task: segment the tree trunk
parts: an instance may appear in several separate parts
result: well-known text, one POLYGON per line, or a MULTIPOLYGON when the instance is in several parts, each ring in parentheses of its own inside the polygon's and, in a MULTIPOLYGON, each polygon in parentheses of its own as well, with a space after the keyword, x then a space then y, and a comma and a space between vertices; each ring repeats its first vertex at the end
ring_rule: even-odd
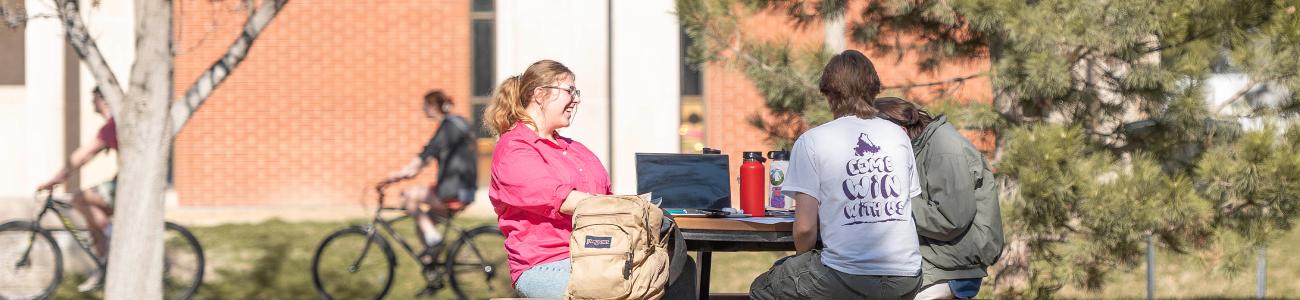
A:
POLYGON ((118 111, 116 126, 119 133, 120 183, 116 197, 123 200, 117 202, 113 220, 115 227, 110 251, 105 295, 107 299, 162 299, 162 262, 163 207, 167 165, 173 137, 169 112, 173 98, 172 8, 170 0, 135 0, 136 51, 129 91, 118 111))
POLYGON ((113 219, 116 234, 111 244, 105 296, 109 299, 158 299, 162 298, 163 212, 167 165, 175 135, 183 124, 246 57, 254 41, 289 0, 265 0, 259 8, 251 13, 240 36, 233 42, 225 55, 217 61, 190 87, 179 105, 173 109, 173 95, 172 8, 170 0, 135 0, 136 55, 128 94, 122 90, 80 17, 79 0, 54 0, 67 33, 67 39, 91 73, 112 108, 118 133, 120 162, 118 200, 113 219))

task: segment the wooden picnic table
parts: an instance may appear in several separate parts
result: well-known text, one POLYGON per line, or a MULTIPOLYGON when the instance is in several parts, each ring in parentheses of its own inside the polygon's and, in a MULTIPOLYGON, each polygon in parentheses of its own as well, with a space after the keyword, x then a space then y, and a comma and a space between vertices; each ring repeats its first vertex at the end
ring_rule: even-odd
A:
POLYGON ((709 286, 712 252, 782 251, 795 251, 792 232, 793 228, 793 222, 770 224, 751 223, 727 218, 713 218, 679 217, 675 219, 680 229, 687 246, 687 251, 698 251, 697 257, 699 266, 699 299, 709 299, 709 286))

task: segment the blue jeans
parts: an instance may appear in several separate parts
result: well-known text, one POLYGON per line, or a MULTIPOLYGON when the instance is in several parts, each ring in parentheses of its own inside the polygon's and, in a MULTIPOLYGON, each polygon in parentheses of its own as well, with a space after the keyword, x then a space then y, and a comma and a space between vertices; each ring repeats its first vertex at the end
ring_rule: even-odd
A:
MULTIPOLYGON (((537 265, 523 272, 515 283, 515 287, 517 296, 531 298, 563 299, 570 278, 571 260, 567 258, 563 260, 537 265)), ((674 299, 693 300, 697 298, 697 263, 686 255, 686 262, 677 279, 666 287, 664 299, 674 299)))
POLYGON ((968 279, 957 279, 949 280, 948 284, 954 296, 959 299, 971 299, 978 295, 981 286, 982 278, 972 278, 968 279))
POLYGON ((522 273, 515 283, 516 292, 518 296, 532 298, 563 299, 564 294, 570 278, 571 260, 567 258, 563 260, 537 265, 530 268, 522 273))

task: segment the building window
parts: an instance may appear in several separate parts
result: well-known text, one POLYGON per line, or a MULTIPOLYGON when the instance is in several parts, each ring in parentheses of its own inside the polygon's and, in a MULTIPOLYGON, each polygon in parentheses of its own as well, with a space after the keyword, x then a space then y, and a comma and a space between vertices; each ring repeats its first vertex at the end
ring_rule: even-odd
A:
POLYGON ((23 28, 8 28, 5 26, 0 26, 0 85, 25 85, 25 36, 23 28))
POLYGON ((680 36, 680 87, 681 95, 679 135, 682 153, 700 153, 705 145, 705 131, 706 127, 704 122, 705 108, 702 97, 702 82, 700 66, 690 63, 687 57, 688 50, 694 43, 693 39, 682 30, 680 36))
POLYGON ((471 2, 470 27, 471 33, 470 50, 471 64, 470 68, 471 112, 474 126, 478 134, 478 170, 480 186, 485 186, 490 179, 491 155, 494 149, 495 141, 484 125, 484 113, 492 98, 492 93, 495 86, 495 0, 474 0, 471 2))
POLYGON ((483 126, 483 113, 491 99, 494 86, 495 54, 494 40, 495 36, 495 25, 494 0, 473 0, 472 4, 471 19, 471 80, 472 110, 475 127, 479 130, 479 137, 488 138, 489 134, 483 126))

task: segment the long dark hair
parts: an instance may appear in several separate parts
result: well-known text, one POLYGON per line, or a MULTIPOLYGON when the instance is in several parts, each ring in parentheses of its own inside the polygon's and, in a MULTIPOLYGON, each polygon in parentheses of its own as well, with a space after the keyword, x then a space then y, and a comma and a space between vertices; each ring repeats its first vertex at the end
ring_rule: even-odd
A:
POLYGON ((836 118, 849 115, 853 115, 866 119, 874 118, 878 112, 873 107, 872 102, 881 89, 880 79, 872 63, 865 55, 855 50, 846 50, 832 58, 824 68, 823 73, 820 79, 819 90, 827 98, 830 110, 836 118))
POLYGON ((909 137, 914 140, 919 138, 929 124, 933 122, 934 118, 927 112, 923 110, 915 104, 897 97, 883 97, 874 100, 874 106, 879 112, 880 116, 904 128, 909 137))

